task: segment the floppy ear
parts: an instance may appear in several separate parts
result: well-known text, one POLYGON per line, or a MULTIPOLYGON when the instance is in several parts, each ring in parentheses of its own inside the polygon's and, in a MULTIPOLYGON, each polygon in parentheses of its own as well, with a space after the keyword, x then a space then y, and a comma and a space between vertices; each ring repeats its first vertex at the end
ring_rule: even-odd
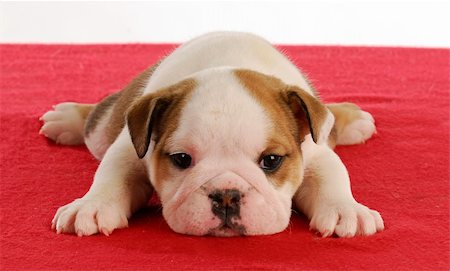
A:
POLYGON ((154 136, 155 141, 157 141, 162 131, 161 125, 165 120, 166 113, 169 114, 173 108, 179 107, 184 98, 195 88, 196 84, 195 80, 191 79, 186 79, 171 86, 161 89, 154 93, 145 95, 139 98, 130 108, 127 113, 126 118, 127 124, 133 145, 139 158, 142 159, 147 153, 152 135, 154 136))
POLYGON ((334 117, 324 104, 323 104, 316 98, 300 88, 295 86, 291 86, 284 92, 285 98, 297 121, 300 129, 300 135, 303 139, 306 135, 310 133, 314 142, 318 144, 326 143, 331 130, 334 124, 334 117))
POLYGON ((148 95, 140 98, 132 105, 127 114, 126 118, 127 124, 133 145, 139 158, 142 159, 146 154, 149 146, 152 133, 156 124, 161 118, 162 113, 166 110, 169 104, 169 100, 153 95, 148 95))

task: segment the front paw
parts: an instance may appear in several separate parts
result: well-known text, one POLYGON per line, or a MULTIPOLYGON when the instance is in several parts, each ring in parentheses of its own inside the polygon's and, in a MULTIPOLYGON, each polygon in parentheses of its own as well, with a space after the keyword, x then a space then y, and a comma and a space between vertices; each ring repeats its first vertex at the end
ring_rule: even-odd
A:
POLYGON ((384 229, 384 224, 383 220, 378 212, 354 201, 346 202, 322 204, 317 207, 311 219, 310 225, 310 229, 317 231, 324 237, 331 236, 333 233, 340 237, 353 237, 356 235, 361 235, 365 236, 374 234, 384 229))
POLYGON ((114 229, 123 228, 128 226, 128 222, 126 214, 117 203, 99 200, 100 199, 90 199, 80 198, 58 209, 52 221, 52 229, 58 233, 74 233, 80 236, 86 236, 95 234, 99 232, 108 235, 112 233, 114 229))

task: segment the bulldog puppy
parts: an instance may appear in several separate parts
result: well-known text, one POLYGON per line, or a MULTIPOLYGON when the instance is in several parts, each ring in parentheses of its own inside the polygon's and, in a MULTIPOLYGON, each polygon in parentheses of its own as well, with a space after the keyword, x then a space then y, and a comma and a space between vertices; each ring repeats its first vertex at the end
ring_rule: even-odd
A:
POLYGON ((132 81, 126 88, 96 104, 60 103, 40 118, 44 123, 40 132, 57 143, 65 145, 85 144, 93 155, 101 161, 90 189, 84 196, 58 209, 52 221, 52 227, 58 233, 74 233, 80 236, 102 233, 109 236, 114 229, 127 227, 129 219, 135 211, 146 205, 154 190, 159 196, 163 209, 163 216, 172 230, 182 234, 224 236, 273 234, 283 231, 289 224, 292 204, 310 219, 310 228, 325 237, 333 235, 344 237, 373 234, 384 229, 383 221, 379 213, 357 202, 352 195, 348 172, 333 149, 335 145, 364 143, 375 131, 374 120, 370 114, 349 103, 324 105, 306 78, 289 59, 262 38, 246 33, 222 32, 204 35, 186 43, 132 81))

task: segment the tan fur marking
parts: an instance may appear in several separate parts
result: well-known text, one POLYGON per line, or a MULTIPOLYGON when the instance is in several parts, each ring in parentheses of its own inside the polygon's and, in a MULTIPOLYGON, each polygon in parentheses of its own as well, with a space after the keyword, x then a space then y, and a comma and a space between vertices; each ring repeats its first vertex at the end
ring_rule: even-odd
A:
POLYGON ((111 115, 105 130, 105 133, 109 143, 113 143, 125 124, 125 115, 126 111, 133 101, 140 96, 148 80, 158 65, 159 64, 154 65, 147 69, 138 76, 128 85, 124 89, 105 98, 96 106, 88 117, 85 128, 85 137, 89 136, 90 133, 95 130, 100 120, 105 117, 105 115, 111 107, 113 107, 111 115))
POLYGON ((356 120, 360 117, 360 109, 356 104, 346 102, 346 103, 327 104, 328 109, 332 112, 335 118, 335 122, 328 141, 329 146, 333 148, 336 146, 336 143, 339 136, 343 131, 346 126, 356 120))
POLYGON ((153 73, 159 64, 159 63, 152 66, 146 70, 142 73, 129 84, 122 92, 120 96, 114 106, 113 112, 110 119, 109 124, 106 129, 106 134, 108 138, 112 143, 125 125, 125 116, 128 109, 131 105, 141 94, 146 84, 153 73))
POLYGON ((284 141, 285 142, 279 140, 279 136, 274 140, 273 140, 276 136, 273 132, 271 138, 267 144, 266 149, 261 156, 269 155, 272 154, 284 156, 284 160, 280 168, 274 172, 267 174, 270 181, 276 185, 280 187, 286 182, 291 182, 294 187, 297 187, 300 183, 301 178, 299 170, 299 166, 301 165, 301 154, 293 138, 290 138, 284 141))
POLYGON ((76 104, 76 107, 79 113, 83 120, 86 120, 89 114, 94 108, 97 105, 93 104, 76 104))
POLYGON ((265 151, 264 151, 261 156, 273 154, 285 156, 284 160, 281 166, 277 171, 268 174, 269 179, 277 186, 282 186, 286 181, 291 183, 296 187, 300 182, 300 176, 299 167, 301 163, 300 142, 299 131, 297 127, 297 121, 289 107, 282 97, 281 93, 288 87, 279 79, 248 70, 236 70, 235 74, 239 80, 255 99, 259 101, 269 115, 274 126, 270 132, 265 151))
POLYGON ((172 132, 177 128, 181 109, 185 102, 186 96, 196 87, 196 82, 192 79, 186 79, 174 85, 161 89, 156 92, 140 97, 130 108, 127 114, 127 120, 128 126, 133 143, 139 155, 143 157, 148 147, 150 135, 157 145, 161 139, 166 135, 168 131, 172 132))
MULTIPOLYGON (((285 91, 286 98, 297 119, 302 123, 306 120, 306 123, 309 127, 309 131, 305 134, 311 133, 313 140, 317 143, 320 137, 321 128, 325 122, 327 118, 328 113, 324 105, 317 99, 298 87, 294 86, 290 86, 288 90, 285 91)), ((304 137, 303 133, 301 133, 302 138, 304 137)))
POLYGON ((169 158, 168 154, 164 148, 179 125, 182 110, 185 106, 197 84, 195 80, 191 79, 187 79, 173 86, 158 91, 158 94, 170 101, 170 105, 166 109, 162 115, 159 122, 155 124, 156 141, 152 157, 152 162, 154 166, 155 181, 153 180, 157 191, 160 191, 161 185, 164 181, 169 180, 171 175, 176 174, 177 169, 172 164, 169 158))
POLYGON ((85 138, 89 136, 95 129, 100 121, 105 115, 110 107, 113 106, 116 101, 121 94, 121 92, 119 92, 108 96, 108 97, 104 98, 101 102, 96 105, 87 117, 86 123, 84 129, 84 136, 85 138))
POLYGON ((155 173, 154 171, 155 180, 152 180, 155 187, 156 191, 161 191, 162 187, 161 187, 164 182, 170 180, 170 177, 176 174, 176 170, 172 164, 168 155, 164 150, 162 145, 160 143, 155 149, 153 153, 152 160, 154 167, 155 173))

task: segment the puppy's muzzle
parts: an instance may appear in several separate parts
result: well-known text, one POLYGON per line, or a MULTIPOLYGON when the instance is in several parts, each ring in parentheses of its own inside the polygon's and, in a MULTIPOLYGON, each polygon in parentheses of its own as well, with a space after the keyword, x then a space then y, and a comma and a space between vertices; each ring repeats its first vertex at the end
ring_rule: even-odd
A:
POLYGON ((235 189, 225 189, 223 190, 215 190, 207 196, 211 199, 212 210, 213 214, 222 221, 220 228, 225 229, 231 229, 236 231, 240 234, 245 234, 245 228, 237 222, 240 220, 240 209, 241 201, 243 194, 239 190, 235 189))
POLYGON ((208 195, 212 202, 212 211, 216 216, 222 220, 228 219, 234 217, 239 217, 240 213, 240 206, 241 194, 238 190, 234 189, 227 189, 223 190, 217 190, 208 195))

